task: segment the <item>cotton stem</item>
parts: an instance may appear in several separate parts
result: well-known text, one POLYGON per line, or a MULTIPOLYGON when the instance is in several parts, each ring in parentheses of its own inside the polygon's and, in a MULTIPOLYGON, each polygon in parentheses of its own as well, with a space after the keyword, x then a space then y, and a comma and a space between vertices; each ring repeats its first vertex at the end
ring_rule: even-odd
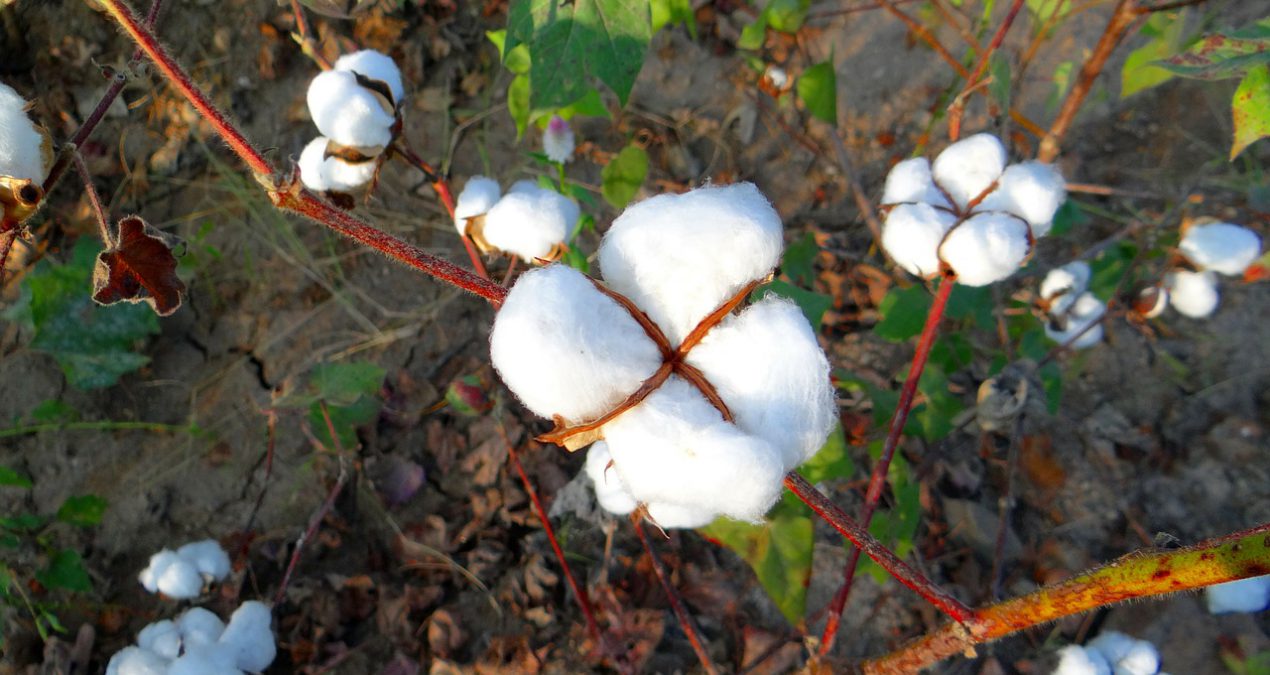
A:
POLYGON ((962 92, 955 97, 953 102, 949 109, 949 137, 952 142, 960 139, 961 123, 966 101, 971 93, 979 86, 980 80, 987 69, 992 55, 1002 42, 1024 4, 1024 0, 1014 0, 1006 16, 985 50, 980 52, 978 64, 967 80, 962 92))
POLYGON ((643 526, 643 509, 638 509, 631 514, 631 521, 634 529, 649 556, 656 575, 667 596, 676 617, 706 673, 710 675, 717 675, 717 670, 708 653, 692 618, 671 581, 663 563, 653 546, 643 526))

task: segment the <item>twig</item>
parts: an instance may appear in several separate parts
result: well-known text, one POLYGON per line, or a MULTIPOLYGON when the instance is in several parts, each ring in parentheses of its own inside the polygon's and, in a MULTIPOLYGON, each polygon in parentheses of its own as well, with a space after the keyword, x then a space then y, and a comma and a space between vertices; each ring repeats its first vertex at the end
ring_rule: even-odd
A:
POLYGON ((925 26, 896 7, 894 0, 880 0, 881 5, 891 14, 902 21, 914 35, 926 43, 964 79, 969 79, 970 72, 953 56, 925 26))
POLYGON ((265 458, 265 472, 260 490, 243 531, 250 533, 254 526, 255 520, 263 503, 271 477, 275 453, 276 439, 277 411, 271 407, 267 412, 267 444, 265 458))
POLYGON ((688 612, 672 583, 662 561, 656 552, 643 526, 643 509, 638 509, 631 514, 630 518, 635 531, 649 556, 656 575, 667 596, 676 617, 706 673, 717 675, 717 671, 707 651, 691 616, 688 612))
POLYGON ((1177 1, 1163 3, 1158 5, 1148 6, 1142 6, 1137 9, 1138 13, 1145 14, 1161 12, 1202 4, 1207 0, 1175 0, 1177 1))
POLYGON ((1011 426, 1005 474, 1006 485, 998 501, 999 515, 994 546, 993 566, 991 573, 991 599, 998 602, 1001 598, 1001 586, 1004 577, 1006 536, 1014 503, 1014 479, 1017 469, 1024 414, 1020 413, 1011 426))
POLYGON ((313 515, 304 533, 297 539, 294 550, 273 600, 273 605, 278 607, 284 599, 289 582, 302 554, 305 544, 315 536, 320 525, 333 506, 347 481, 347 472, 341 455, 340 462, 340 471, 336 483, 318 510, 313 515))
POLYGON ((329 70, 332 65, 321 52, 309 29, 305 13, 298 0, 291 0, 291 5, 299 39, 301 51, 316 63, 324 70, 329 70))
POLYGON ((957 141, 960 136, 962 118, 966 101, 979 84, 980 79, 988 66, 992 55, 1002 42, 1024 4, 1024 0, 1014 0, 1005 18, 985 50, 979 52, 979 61, 975 69, 967 80, 962 92, 955 97, 949 109, 949 136, 951 141, 957 141))
POLYGON ((115 238, 110 224, 110 220, 92 181, 92 177, 80 154, 76 148, 70 148, 69 153, 81 178, 98 226, 99 234, 105 248, 112 248, 115 244, 115 238))

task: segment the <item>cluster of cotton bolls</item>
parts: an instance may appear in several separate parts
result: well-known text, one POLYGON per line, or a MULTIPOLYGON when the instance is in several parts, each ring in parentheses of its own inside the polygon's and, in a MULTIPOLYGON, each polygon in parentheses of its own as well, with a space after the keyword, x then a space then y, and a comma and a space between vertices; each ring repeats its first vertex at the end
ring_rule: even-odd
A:
POLYGON ((150 593, 159 592, 173 599, 190 599, 200 595, 205 583, 223 580, 231 570, 230 558, 216 541, 211 539, 183 545, 175 551, 164 549, 150 557, 149 564, 139 575, 139 581, 150 593))
POLYGON ((127 647, 113 655, 107 666, 106 675, 238 675, 263 672, 276 657, 276 646, 271 628, 271 613, 268 607, 258 601, 246 601, 233 612, 227 625, 211 611, 198 607, 188 609, 174 620, 162 620, 148 625, 138 633, 136 645, 127 647))
POLYGON ((1159 653, 1153 644, 1115 631, 1109 631, 1101 634, 1085 646, 1071 645, 1060 650, 1060 661, 1052 675, 1168 675, 1159 670, 1160 666, 1159 653))
POLYGON ((882 233, 882 246, 893 260, 911 274, 928 278, 942 272, 945 266, 956 275, 956 282, 970 286, 983 286, 1007 278, 1025 262, 1036 240, 1050 231, 1053 217, 1065 199, 1065 180, 1052 165, 1033 161, 1007 166, 1006 151, 998 139, 988 134, 978 134, 949 145, 932 163, 921 157, 899 162, 887 176, 882 203, 888 209, 882 233))
POLYGON ((505 383, 530 410, 564 428, 588 425, 586 441, 604 439, 591 447, 586 467, 604 509, 627 514, 642 504, 661 527, 698 527, 721 515, 748 521, 759 520, 781 494, 783 475, 807 460, 820 448, 837 418, 827 359, 806 318, 793 302, 771 295, 720 321, 703 336, 693 330, 751 285, 767 277, 779 262, 783 244, 780 217, 754 185, 746 183, 651 198, 626 209, 604 236, 598 255, 606 286, 564 265, 554 265, 524 274, 510 292, 496 317, 491 338, 491 360, 505 383), (614 416, 638 392, 647 396, 614 416), (661 381, 649 394, 645 383, 661 381))
POLYGON ((1066 344, 1075 349, 1083 349, 1095 345, 1102 339, 1103 329, 1100 322, 1106 311, 1106 305, 1087 290, 1091 272, 1089 265, 1082 261, 1074 261, 1048 273, 1040 285, 1039 292, 1041 303, 1047 314, 1045 332, 1049 339, 1060 344, 1066 344))
POLYGON ((48 135, 27 116, 28 103, 14 89, 0 83, 0 221, 20 222, 32 213, 43 195, 39 185, 46 178, 52 156, 51 144, 48 135))
POLYGON ((522 180, 513 184, 505 195, 501 194, 498 182, 491 178, 477 175, 469 179, 458 197, 454 215, 456 228, 460 234, 470 237, 482 252, 504 252, 518 256, 527 262, 556 260, 563 252, 564 243, 579 221, 580 209, 574 201, 553 190, 541 187, 532 181, 522 180))
POLYGON ((304 148, 298 161, 303 184, 312 190, 347 194, 356 191, 372 181, 383 153, 400 128, 399 112, 404 90, 400 72, 390 57, 373 50, 363 50, 342 56, 334 64, 332 69, 321 73, 311 81, 307 94, 307 102, 311 117, 321 133, 304 148))
POLYGON ((1262 611, 1270 607, 1270 575, 1265 575, 1206 587, 1206 603, 1209 612, 1213 614, 1238 613, 1250 613, 1262 611))
POLYGON ((1239 276, 1261 255, 1261 242, 1257 234, 1245 227, 1227 223, 1212 222, 1193 225, 1186 229, 1179 245, 1179 251, 1193 269, 1176 269, 1166 276, 1162 287, 1145 289, 1144 294, 1155 294, 1153 305, 1143 313, 1148 319, 1159 315, 1166 306, 1171 306, 1182 315, 1192 318, 1206 318, 1216 310, 1219 304, 1218 275, 1239 276))

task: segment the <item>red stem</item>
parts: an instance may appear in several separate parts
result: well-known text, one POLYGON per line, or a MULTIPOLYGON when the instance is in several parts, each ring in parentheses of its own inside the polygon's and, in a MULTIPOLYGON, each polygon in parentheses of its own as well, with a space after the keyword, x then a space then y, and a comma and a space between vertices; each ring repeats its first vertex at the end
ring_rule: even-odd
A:
POLYGON ((989 64, 991 56, 1001 43, 1024 4, 1024 0, 1014 0, 1006 17, 986 48, 980 55, 978 64, 966 82, 965 87, 955 98, 949 110, 949 136, 951 141, 958 141, 960 134, 962 117, 966 101, 977 86, 989 64))
POLYGON ((76 148, 72 147, 68 153, 71 157, 81 178, 98 226, 99 234, 105 248, 113 248, 115 243, 108 216, 92 181, 92 177, 80 154, 76 148))
MULTIPOLYGON (((886 482, 888 471, 911 410, 918 384, 931 350, 950 295, 955 283, 952 278, 944 278, 941 282, 933 303, 929 311, 907 376, 881 453, 873 468, 860 521, 863 529, 867 531, 886 482)), ((822 635, 819 653, 823 656, 828 654, 834 644, 841 616, 847 602, 861 552, 858 545, 850 550, 848 559, 843 570, 843 582, 831 602, 828 619, 822 635)))
POLYGON ((630 516, 635 531, 648 554, 657 577, 667 595, 673 611, 705 671, 711 675, 717 675, 717 671, 705 648, 691 616, 683 604, 671 581, 662 561, 655 551, 642 524, 643 514, 642 509, 637 509, 630 516))

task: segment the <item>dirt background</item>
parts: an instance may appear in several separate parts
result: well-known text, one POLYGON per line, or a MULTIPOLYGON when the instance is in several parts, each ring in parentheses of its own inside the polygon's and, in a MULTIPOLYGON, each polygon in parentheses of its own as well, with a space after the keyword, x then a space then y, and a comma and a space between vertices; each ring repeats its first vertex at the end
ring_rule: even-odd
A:
MULTIPOLYGON (((204 603, 226 614, 240 599, 273 596, 293 544, 340 473, 333 453, 319 449, 302 414, 279 415, 273 474, 266 488, 263 465, 271 390, 298 382, 316 363, 369 360, 387 369, 384 409, 349 460, 350 484, 308 549, 274 618, 280 655, 270 672, 403 673, 585 671, 628 666, 648 673, 700 670, 628 525, 597 514, 576 476, 582 460, 528 439, 546 429, 495 384, 496 413, 478 419, 435 407, 452 379, 469 373, 491 378, 485 342, 492 312, 484 303, 386 262, 314 226, 279 215, 194 113, 142 67, 84 152, 113 214, 135 213, 217 255, 194 256, 187 304, 142 348, 152 363, 108 390, 77 391, 17 325, 0 326, 0 418, 15 425, 45 400, 63 400, 87 419, 197 425, 204 434, 62 430, 0 439, 0 462, 33 478, 34 490, 0 494, 2 510, 52 513, 68 495, 98 493, 111 504, 100 528, 50 535, 81 552, 94 578, 95 592, 71 599, 49 596, 66 626, 94 625, 93 673, 145 623, 180 611, 133 582, 151 552, 198 538, 215 537, 239 551, 237 572, 204 603), (520 449, 528 471, 556 518, 563 544, 609 623, 628 641, 619 663, 588 659, 585 630, 498 434, 500 423, 520 449), (383 497, 406 461, 424 468, 425 485, 405 503, 386 507, 383 497), (250 540, 244 528, 261 489, 265 497, 250 540)), ((1117 318, 1098 348, 1063 358, 1065 391, 1059 413, 1029 415, 1004 587, 1012 595, 1148 545, 1192 542, 1270 521, 1270 342, 1264 338, 1270 285, 1225 283, 1221 310, 1208 322, 1166 316, 1144 332, 1117 318)), ((631 137, 647 144, 653 162, 642 196, 710 181, 752 180, 772 199, 786 222, 789 241, 813 231, 823 245, 816 288, 836 299, 822 336, 833 363, 890 386, 912 351, 872 334, 881 292, 903 278, 877 253, 849 194, 826 128, 764 94, 732 45, 751 10, 719 1, 700 8, 698 40, 674 28, 657 35, 628 107, 614 118, 575 123, 581 147, 567 174, 581 184, 598 187, 600 166, 631 137)), ((1269 154, 1265 142, 1227 163, 1230 83, 1175 82, 1120 100, 1118 69, 1141 35, 1119 50, 1065 143, 1061 164, 1070 181, 1111 186, 1137 196, 1080 196, 1108 212, 1154 218, 1208 215, 1250 224, 1266 235, 1266 216, 1248 199, 1269 154)), ((519 142, 502 101, 508 79, 484 33, 505 24, 504 4, 385 2, 355 22, 313 19, 327 41, 392 52, 408 81, 405 139, 449 172, 456 188, 477 172, 509 182, 542 171, 527 154, 541 147, 536 129, 519 142)), ((918 144, 952 73, 887 13, 818 3, 798 41, 773 37, 763 55, 794 70, 832 55, 838 74, 839 132, 864 188, 876 197, 888 166, 918 144)), ((304 88, 316 70, 289 39, 293 15, 271 1, 170 2, 159 31, 192 73, 278 163, 294 157, 314 133, 304 108, 304 88)), ((738 672, 775 641, 792 640, 759 666, 758 672, 788 672, 803 662, 797 634, 817 635, 845 553, 832 531, 820 528, 806 626, 789 627, 740 559, 691 532, 659 544, 721 667, 738 672)), ((1111 627, 1156 642, 1171 673, 1225 673, 1218 652, 1250 654, 1270 648, 1267 614, 1211 617, 1196 595, 1114 608, 1028 632, 937 668, 949 673, 1045 673, 1057 646, 1111 627)), ((987 601, 997 507, 1004 486, 1003 451, 982 452, 978 434, 958 433, 935 445, 910 440, 903 448, 924 488, 918 563, 968 603, 987 601)), ((6 10, 0 76, 37 102, 34 113, 60 140, 69 137, 106 87, 98 66, 122 67, 132 49, 103 16, 80 4, 21 1, 6 10)), ((859 580, 835 652, 843 669, 940 624, 940 617, 900 586, 859 580)), ((463 264, 464 254, 429 186, 409 167, 389 164, 374 199, 357 210, 382 228, 463 264)), ((1044 124, 1056 64, 1081 58, 1094 44, 1111 8, 1098 4, 1061 25, 1014 89, 1018 109, 1044 124)), ((63 259, 73 239, 95 231, 81 190, 69 179, 55 192, 13 265, 19 271, 43 255, 63 259)), ((3 672, 52 672, 58 650, 41 645, 23 614, 6 606, 3 672)), ((1038 268, 1060 264, 1122 226, 1097 215, 1074 232, 1039 246, 1038 268)), ((953 379, 967 405, 997 346, 995 335, 969 333, 976 347, 976 365, 953 379)), ((1252 0, 1207 5, 1218 26, 1237 25, 1260 11, 1252 0)), ((859 509, 864 468, 854 481, 826 486, 849 513, 859 509)), ((1016 59, 1034 29, 1026 12, 1002 49, 1016 59)), ((967 130, 999 128, 978 98, 968 109, 967 130)), ((1035 139, 1009 128, 1016 158, 1033 153, 1035 139)), ((960 55, 958 32, 942 21, 936 33, 960 55)), ((8 560, 19 571, 41 564, 28 553, 8 560)), ((1166 233, 1148 228, 1136 235, 1143 243, 1166 233)), ((594 208, 601 229, 616 213, 594 208)), ((863 447, 852 447, 858 467, 868 467, 863 447)), ((935 124, 932 150, 947 143, 935 124)), ((1028 285, 1015 279, 997 297, 1028 285)), ((850 416, 869 409, 843 401, 850 416)))

